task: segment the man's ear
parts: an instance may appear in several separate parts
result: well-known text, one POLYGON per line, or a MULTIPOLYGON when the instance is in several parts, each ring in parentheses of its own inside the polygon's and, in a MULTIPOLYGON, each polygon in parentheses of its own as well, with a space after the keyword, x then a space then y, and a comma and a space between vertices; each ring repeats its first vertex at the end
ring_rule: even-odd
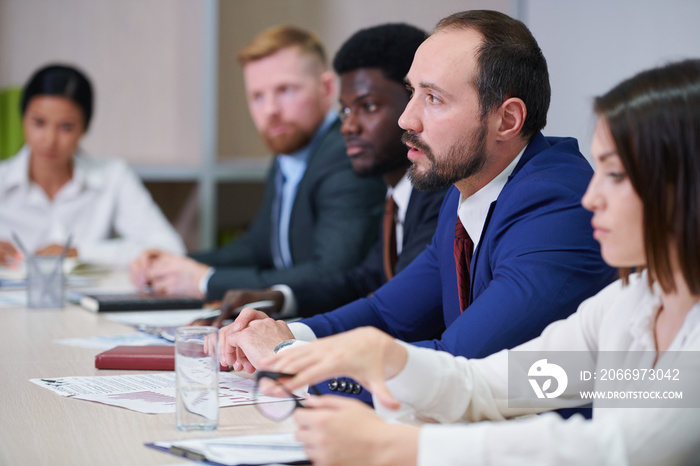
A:
POLYGON ((337 86, 337 78, 334 72, 330 71, 325 71, 320 75, 320 79, 323 91, 324 96, 332 102, 336 99, 337 86))
POLYGON ((497 135, 497 139, 501 141, 506 141, 514 138, 520 136, 522 128, 524 124, 527 113, 526 105, 521 99, 513 97, 504 101, 497 111, 498 120, 497 135))

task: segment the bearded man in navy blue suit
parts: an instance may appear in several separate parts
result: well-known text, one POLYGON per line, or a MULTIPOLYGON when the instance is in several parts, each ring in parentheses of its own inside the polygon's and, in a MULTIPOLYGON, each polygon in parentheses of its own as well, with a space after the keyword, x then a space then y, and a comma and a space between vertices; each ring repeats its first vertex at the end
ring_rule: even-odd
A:
POLYGON ((402 272, 372 295, 333 311, 288 325, 246 308, 232 325, 220 330, 220 360, 251 372, 272 350, 362 326, 374 326, 402 340, 472 358, 481 357, 535 338, 549 322, 571 315, 581 301, 597 292, 614 279, 615 272, 604 264, 592 235, 591 216, 579 203, 593 172, 572 138, 546 138, 539 131, 544 127, 551 94, 546 62, 534 37, 523 23, 494 11, 469 11, 449 16, 439 22, 434 33, 418 48, 406 81, 413 95, 398 124, 405 129, 412 183, 419 189, 433 189, 452 185, 444 200, 432 244, 402 272), (458 279, 458 263, 463 259, 455 253, 456 232, 462 226, 473 242, 464 282, 458 279))

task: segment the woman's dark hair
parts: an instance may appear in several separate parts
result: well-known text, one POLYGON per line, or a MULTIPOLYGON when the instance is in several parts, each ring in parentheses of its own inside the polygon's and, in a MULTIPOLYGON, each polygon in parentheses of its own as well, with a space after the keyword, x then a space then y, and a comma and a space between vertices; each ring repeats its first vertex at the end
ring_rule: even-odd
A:
MULTIPOLYGON (((669 254, 669 245, 674 245, 683 275, 692 294, 700 294, 700 59, 672 63, 642 72, 624 81, 605 94, 595 99, 595 113, 607 123, 618 154, 633 187, 643 203, 644 242, 650 281, 657 281, 666 293, 676 290, 669 254)), ((626 280, 631 271, 623 269, 620 275, 626 280)))
POLYGON ((521 132, 524 139, 529 140, 546 125, 546 119, 551 97, 551 91, 546 60, 537 42, 525 24, 500 12, 487 10, 471 10, 453 14, 440 20, 435 27, 435 32, 452 29, 475 30, 483 36, 483 42, 477 51, 478 74, 475 83, 478 93, 482 119, 493 109, 498 107, 506 100, 513 97, 521 99, 525 104, 527 112, 521 132))
POLYGON ((43 67, 33 74, 25 86, 20 103, 21 115, 25 114, 27 107, 33 97, 45 95, 64 97, 74 102, 82 109, 84 118, 84 130, 88 129, 93 110, 93 91, 89 80, 83 73, 72 67, 54 64, 43 67))
POLYGON ((397 82, 402 85, 412 63, 416 51, 427 37, 427 32, 410 25, 401 23, 392 23, 372 27, 360 30, 351 36, 340 48, 333 61, 333 67, 338 75, 362 68, 376 68, 381 70, 385 78, 397 82))

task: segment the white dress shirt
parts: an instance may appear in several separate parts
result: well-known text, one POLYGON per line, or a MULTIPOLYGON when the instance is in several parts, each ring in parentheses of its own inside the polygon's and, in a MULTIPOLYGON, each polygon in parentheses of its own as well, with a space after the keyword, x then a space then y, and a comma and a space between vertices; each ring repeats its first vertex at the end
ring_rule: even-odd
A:
POLYGON ((396 221, 396 239, 397 257, 401 254, 402 250, 404 233, 404 225, 408 206, 413 188, 406 172, 395 186, 388 188, 387 195, 387 199, 390 195, 392 197, 397 206, 396 221))
POLYGON ((0 239, 10 241, 12 232, 16 233, 28 250, 32 252, 50 244, 64 244, 70 235, 81 261, 114 264, 126 264, 145 248, 154 247, 179 254, 184 253, 185 249, 181 239, 165 218, 135 174, 131 171, 125 162, 117 159, 98 159, 89 156, 81 149, 74 156, 73 178, 50 200, 42 188, 29 179, 30 149, 25 145, 16 156, 0 163, 0 239))
MULTIPOLYGON (((691 408, 599 408, 594 402, 593 421, 586 420, 578 415, 566 420, 552 413, 505 422, 483 422, 453 425, 426 425, 421 428, 418 447, 419 465, 534 464, 542 465, 583 464, 589 465, 696 464, 700 455, 700 410, 691 408)), ((423 417, 429 417, 443 423, 462 421, 471 422, 487 419, 498 421, 534 410, 508 408, 508 351, 504 350, 481 360, 471 360, 405 344, 409 354, 407 364, 397 376, 387 382, 387 386, 394 397, 423 417)), ((617 281, 581 304, 578 310, 567 319, 550 324, 538 338, 517 347, 511 351, 577 351, 591 353, 591 370, 596 371, 595 351, 655 351, 654 323, 660 308, 659 291, 648 287, 647 275, 630 277, 630 284, 626 287, 617 281)), ((700 351, 700 302, 689 313, 668 351, 700 351)), ((682 377, 697 377, 700 372, 700 357, 683 358, 683 367, 678 367, 682 377)), ((561 399, 561 407, 567 406, 566 393, 578 393, 577 381, 570 375, 567 391, 561 399)), ((655 367, 665 367, 661 356, 655 367)), ((380 406, 379 413, 392 413, 380 406)))

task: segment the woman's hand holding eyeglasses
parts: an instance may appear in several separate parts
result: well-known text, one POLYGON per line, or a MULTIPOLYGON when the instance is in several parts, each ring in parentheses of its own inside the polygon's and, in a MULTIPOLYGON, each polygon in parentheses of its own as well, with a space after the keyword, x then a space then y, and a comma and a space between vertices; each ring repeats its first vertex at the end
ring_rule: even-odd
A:
POLYGON ((281 381, 288 390, 292 391, 306 385, 312 385, 332 377, 344 376, 354 378, 370 391, 386 408, 399 409, 400 403, 393 398, 386 387, 385 382, 400 372, 406 364, 407 351, 391 337, 375 328, 365 327, 329 337, 283 351, 262 361, 262 367, 297 375, 281 381))

